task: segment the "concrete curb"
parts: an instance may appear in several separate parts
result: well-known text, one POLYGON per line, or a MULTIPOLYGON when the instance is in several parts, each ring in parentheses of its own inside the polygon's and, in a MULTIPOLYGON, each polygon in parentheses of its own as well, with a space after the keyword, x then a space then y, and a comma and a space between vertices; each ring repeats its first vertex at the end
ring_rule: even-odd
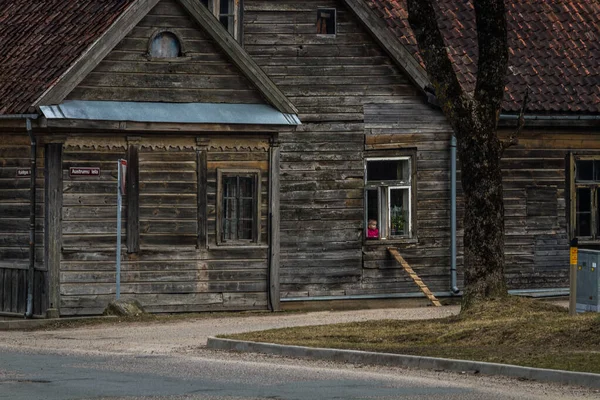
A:
POLYGON ((467 371, 476 372, 487 375, 498 375, 516 378, 572 385, 600 388, 600 374, 574 372, 566 371, 524 367, 504 364, 426 357, 360 351, 283 345, 208 337, 207 347, 213 349, 260 353, 300 358, 305 358, 341 362, 415 368, 436 370, 461 371, 467 371))
POLYGON ((32 319, 21 319, 17 318, 4 320, 0 320, 0 331, 19 330, 23 330, 39 328, 50 325, 80 321, 104 319, 111 319, 118 318, 115 316, 96 316, 92 317, 72 317, 68 318, 32 319))

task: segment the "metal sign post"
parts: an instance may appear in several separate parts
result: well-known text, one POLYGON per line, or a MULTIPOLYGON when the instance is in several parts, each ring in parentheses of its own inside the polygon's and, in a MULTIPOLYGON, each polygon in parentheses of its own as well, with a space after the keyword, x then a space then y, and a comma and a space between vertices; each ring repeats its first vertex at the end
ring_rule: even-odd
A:
POLYGON ((122 197, 125 193, 126 184, 125 186, 126 176, 127 160, 123 159, 118 159, 118 174, 117 219, 117 237, 116 260, 116 300, 120 300, 120 284, 121 262, 121 230, 122 221, 121 223, 122 205, 122 197))
POLYGON ((577 275, 578 253, 578 241, 576 238, 571 241, 570 246, 570 288, 569 315, 576 315, 577 313, 576 309, 577 283, 577 275))

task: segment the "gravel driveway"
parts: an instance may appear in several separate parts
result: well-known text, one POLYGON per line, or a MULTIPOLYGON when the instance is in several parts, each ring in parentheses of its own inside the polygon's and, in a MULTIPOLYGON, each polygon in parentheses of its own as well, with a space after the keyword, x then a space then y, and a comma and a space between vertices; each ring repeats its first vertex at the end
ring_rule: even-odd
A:
POLYGON ((48 331, 10 331, 0 333, 0 347, 10 349, 21 349, 54 350, 70 352, 99 353, 171 354, 185 352, 205 345, 209 336, 295 326, 318 325, 384 319, 397 319, 410 320, 446 317, 459 312, 459 306, 404 308, 322 312, 267 314, 248 314, 238 317, 223 317, 192 319, 164 322, 140 323, 114 323, 48 331))

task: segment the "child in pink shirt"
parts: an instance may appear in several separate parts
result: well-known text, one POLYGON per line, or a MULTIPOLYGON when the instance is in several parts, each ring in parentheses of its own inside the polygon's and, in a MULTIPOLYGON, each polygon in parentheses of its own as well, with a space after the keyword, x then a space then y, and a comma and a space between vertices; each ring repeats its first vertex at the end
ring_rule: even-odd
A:
POLYGON ((368 221, 367 238, 370 239, 377 239, 379 236, 379 232, 377 226, 377 221, 373 219, 369 219, 368 221))

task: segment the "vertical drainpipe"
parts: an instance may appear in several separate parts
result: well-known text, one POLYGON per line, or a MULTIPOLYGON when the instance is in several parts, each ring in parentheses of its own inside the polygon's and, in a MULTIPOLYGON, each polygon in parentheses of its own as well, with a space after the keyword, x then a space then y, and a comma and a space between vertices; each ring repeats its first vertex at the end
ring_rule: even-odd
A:
POLYGON ((30 118, 26 118, 26 127, 30 140, 30 222, 29 226, 30 230, 29 235, 29 267, 27 277, 27 302, 25 318, 31 318, 33 314, 33 287, 34 279, 35 257, 35 250, 36 242, 35 238, 36 230, 36 176, 37 162, 36 158, 37 150, 37 143, 32 131, 31 121, 30 118))
POLYGON ((457 172, 456 153, 456 138, 453 134, 451 138, 450 150, 451 160, 451 290, 453 294, 458 294, 460 290, 457 285, 456 252, 457 254, 456 235, 457 228, 456 219, 456 176, 457 172))

